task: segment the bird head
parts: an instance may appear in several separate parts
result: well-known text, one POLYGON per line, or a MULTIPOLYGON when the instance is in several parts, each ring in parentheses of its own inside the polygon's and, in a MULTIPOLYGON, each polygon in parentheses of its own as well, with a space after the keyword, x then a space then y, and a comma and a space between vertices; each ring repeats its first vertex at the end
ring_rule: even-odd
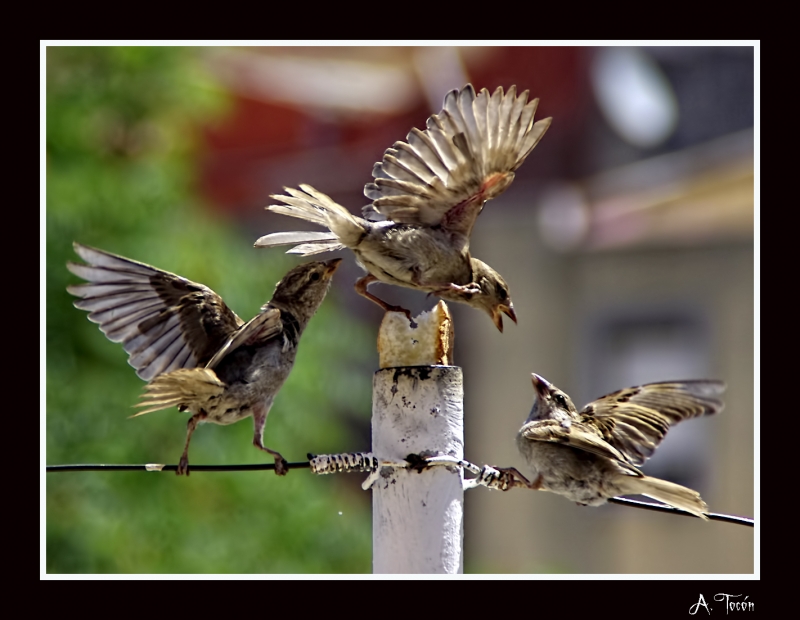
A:
POLYGON ((531 377, 534 390, 534 401, 527 421, 548 419, 561 420, 570 420, 576 415, 577 411, 569 396, 539 375, 532 373, 531 377))
POLYGON ((332 277, 342 260, 340 257, 332 260, 310 262, 299 265, 290 270, 278 283, 270 303, 279 308, 291 312, 301 324, 305 325, 316 312, 326 296, 332 277))
POLYGON ((508 286, 500 274, 479 259, 471 258, 473 281, 479 285, 481 292, 474 294, 468 299, 464 299, 465 303, 482 310, 488 314, 499 331, 503 333, 503 326, 502 313, 506 314, 516 324, 517 320, 510 295, 508 286))

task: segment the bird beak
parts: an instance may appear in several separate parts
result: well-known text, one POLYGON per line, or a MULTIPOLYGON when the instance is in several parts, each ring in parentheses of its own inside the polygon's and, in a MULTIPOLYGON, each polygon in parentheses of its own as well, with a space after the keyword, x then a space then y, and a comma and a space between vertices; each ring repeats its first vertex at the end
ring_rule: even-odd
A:
POLYGON ((551 384, 542 377, 532 372, 532 383, 535 390, 538 396, 543 397, 549 392, 551 388, 551 384))
POLYGON ((501 307, 503 312, 508 316, 509 316, 514 323, 517 324, 517 318, 512 303, 508 303, 510 304, 506 307, 501 307))
POLYGON ((499 305, 491 309, 491 317, 493 322, 497 328, 502 334, 503 331, 503 325, 502 316, 499 309, 499 305))
POLYGON ((325 262, 326 268, 326 275, 331 276, 336 270, 339 266, 343 259, 341 258, 336 258, 325 262))
POLYGON ((491 317, 498 330, 502 333, 503 331, 503 324, 501 312, 504 313, 512 319, 516 325, 517 321, 516 315, 513 308, 513 303, 506 306, 502 304, 499 304, 491 309, 491 317))
POLYGON ((532 372, 531 378, 535 393, 531 410, 525 423, 535 420, 544 419, 547 415, 546 396, 549 391, 550 385, 544 378, 532 372))

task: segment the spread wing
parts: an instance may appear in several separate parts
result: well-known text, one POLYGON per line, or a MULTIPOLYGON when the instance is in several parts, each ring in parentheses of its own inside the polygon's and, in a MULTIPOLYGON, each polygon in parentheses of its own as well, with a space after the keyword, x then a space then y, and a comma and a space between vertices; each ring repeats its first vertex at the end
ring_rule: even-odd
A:
POLYGON ((726 389, 723 382, 710 380, 689 380, 653 383, 621 390, 605 396, 587 405, 578 413, 581 423, 594 427, 605 441, 625 455, 626 459, 635 465, 642 465, 653 453, 666 434, 670 426, 687 419, 717 413, 723 409, 723 402, 716 398, 726 389))
POLYGON ((562 444, 613 460, 633 475, 638 476, 643 475, 622 452, 606 441, 596 427, 589 424, 574 422, 566 425, 557 420, 547 419, 532 421, 524 425, 520 431, 523 437, 529 440, 562 444))
MULTIPOLYGON (((88 283, 68 286, 68 292, 81 298, 74 305, 89 312, 88 318, 99 325, 100 329, 111 341, 122 343, 129 356, 129 364, 135 368, 138 376, 147 381, 162 373, 182 368, 192 368, 204 365, 225 345, 240 338, 243 322, 214 291, 205 286, 139 262, 75 243, 74 250, 87 264, 68 263, 68 269, 88 283)), ((247 325, 257 320, 256 327, 269 324, 269 318, 259 316, 247 325)))
POLYGON ((373 210, 398 223, 429 225, 441 225, 468 238, 484 202, 501 194, 513 180, 515 172, 544 134, 551 122, 549 118, 532 123, 538 99, 529 102, 527 89, 517 98, 515 85, 506 94, 500 86, 491 96, 485 88, 477 94, 469 83, 461 91, 453 90, 446 95, 442 110, 428 119, 425 130, 412 129, 405 142, 396 142, 373 168, 374 182, 365 186, 365 195, 374 202, 364 212, 373 210))

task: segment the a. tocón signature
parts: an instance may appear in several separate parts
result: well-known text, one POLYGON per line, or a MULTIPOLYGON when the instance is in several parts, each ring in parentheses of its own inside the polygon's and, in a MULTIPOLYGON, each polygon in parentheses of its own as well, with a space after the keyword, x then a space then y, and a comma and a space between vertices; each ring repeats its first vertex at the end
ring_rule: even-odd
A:
MULTIPOLYGON (((735 594, 719 593, 714 595, 713 600, 723 602, 726 614, 732 611, 754 611, 754 605, 753 601, 748 601, 748 596, 745 594, 743 599, 738 598, 744 596, 741 594, 735 594)), ((706 601, 702 593, 700 593, 698 602, 691 606, 689 611, 690 615, 695 615, 702 606, 710 616, 712 609, 706 601)))

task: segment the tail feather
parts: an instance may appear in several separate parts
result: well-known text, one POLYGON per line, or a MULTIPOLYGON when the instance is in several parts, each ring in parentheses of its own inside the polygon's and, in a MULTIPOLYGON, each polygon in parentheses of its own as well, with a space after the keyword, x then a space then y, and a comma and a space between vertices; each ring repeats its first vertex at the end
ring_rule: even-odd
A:
POLYGON ((281 232, 269 234, 261 237, 255 242, 254 247, 273 247, 296 244, 296 246, 288 250, 287 253, 307 256, 341 249, 345 247, 338 239, 334 233, 297 231, 293 232, 281 232))
POLYGON ((297 254, 303 256, 309 256, 321 253, 342 249, 345 247, 341 242, 336 241, 325 243, 307 243, 295 246, 295 247, 287 251, 288 254, 297 254))
MULTIPOLYGON (((284 188, 289 195, 272 195, 273 198, 281 201, 285 204, 268 205, 267 209, 274 212, 308 221, 328 228, 335 237, 326 240, 336 239, 345 247, 356 247, 370 226, 369 222, 352 214, 345 208, 334 201, 328 196, 308 185, 302 184, 299 189, 284 188)), ((264 237, 257 242, 258 247, 265 247, 262 243, 264 237)), ((323 241, 322 237, 317 239, 306 239, 303 241, 323 241)))
POLYGON ((157 376, 154 380, 145 386, 140 402, 134 406, 147 408, 129 417, 135 417, 174 406, 183 406, 189 408, 193 405, 202 405, 209 400, 219 396, 224 392, 226 385, 219 379, 214 371, 206 368, 194 368, 190 369, 180 369, 157 376))
POLYGON ((292 232, 278 232, 269 234, 261 237, 254 243, 255 247, 269 247, 312 242, 329 241, 336 241, 336 236, 330 232, 294 231, 292 232))
POLYGON ((272 195, 269 197, 283 201, 287 204, 268 205, 267 209, 273 212, 292 217, 305 220, 328 228, 328 219, 324 211, 320 210, 297 199, 290 196, 272 195))
POLYGON ((623 494, 641 494, 690 513, 707 520, 708 508, 698 492, 671 482, 652 477, 645 476, 643 477, 626 477, 624 486, 626 489, 623 494))

